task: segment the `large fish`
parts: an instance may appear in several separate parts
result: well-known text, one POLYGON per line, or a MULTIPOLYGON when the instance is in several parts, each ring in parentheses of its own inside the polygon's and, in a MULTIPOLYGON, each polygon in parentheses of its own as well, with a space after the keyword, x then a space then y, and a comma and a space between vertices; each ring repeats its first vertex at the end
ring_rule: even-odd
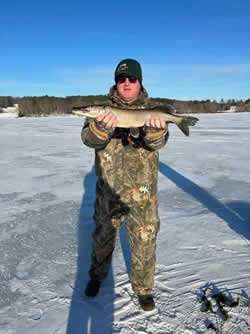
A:
POLYGON ((90 105, 92 106, 80 107, 75 107, 72 109, 72 113, 79 116, 85 116, 91 118, 96 118, 101 114, 111 112, 116 115, 118 123, 116 127, 129 128, 142 127, 145 123, 146 120, 152 116, 155 117, 159 117, 163 119, 168 123, 173 123, 177 125, 183 133, 187 136, 189 135, 189 126, 194 126, 198 120, 198 118, 190 116, 172 114, 171 109, 163 106, 158 106, 153 108, 137 109, 127 109, 110 106, 106 106, 90 105))

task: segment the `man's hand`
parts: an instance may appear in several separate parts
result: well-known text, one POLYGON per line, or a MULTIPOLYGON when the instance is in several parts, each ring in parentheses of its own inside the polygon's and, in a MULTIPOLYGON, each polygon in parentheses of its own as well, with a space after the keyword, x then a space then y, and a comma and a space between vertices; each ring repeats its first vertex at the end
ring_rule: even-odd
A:
POLYGON ((104 129, 108 130, 113 129, 116 127, 118 122, 117 119, 116 115, 115 115, 111 112, 106 113, 102 114, 95 119, 95 123, 96 122, 98 127, 104 129))
POLYGON ((167 129, 167 124, 165 120, 159 117, 153 117, 153 116, 149 118, 145 121, 145 126, 149 128, 160 129, 167 129))

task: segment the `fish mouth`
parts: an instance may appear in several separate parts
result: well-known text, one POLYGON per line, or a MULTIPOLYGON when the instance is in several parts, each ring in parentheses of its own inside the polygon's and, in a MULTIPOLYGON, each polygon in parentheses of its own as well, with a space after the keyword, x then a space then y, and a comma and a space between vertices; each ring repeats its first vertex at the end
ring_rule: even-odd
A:
POLYGON ((78 106, 74 107, 73 106, 72 110, 84 110, 82 111, 86 110, 84 111, 88 110, 88 106, 82 107, 84 106, 76 107, 78 106))
POLYGON ((89 109, 89 107, 88 106, 84 107, 80 106, 82 107, 73 107, 72 110, 77 110, 88 111, 89 109))

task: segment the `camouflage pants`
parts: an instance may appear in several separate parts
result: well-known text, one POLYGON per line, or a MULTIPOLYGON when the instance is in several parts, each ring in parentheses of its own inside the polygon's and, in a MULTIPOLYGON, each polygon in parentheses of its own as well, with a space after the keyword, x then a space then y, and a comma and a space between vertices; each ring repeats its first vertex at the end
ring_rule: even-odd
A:
POLYGON ((156 247, 156 239, 160 224, 157 205, 157 195, 151 196, 145 193, 145 189, 143 189, 143 196, 136 201, 123 200, 123 197, 114 193, 111 189, 107 189, 107 185, 104 185, 97 181, 95 210, 94 219, 96 224, 93 236, 92 264, 89 272, 91 279, 103 280, 107 275, 111 264, 112 254, 115 246, 116 238, 118 232, 123 223, 125 215, 127 217, 126 222, 127 233, 131 251, 131 281, 134 292, 138 295, 143 295, 151 293, 153 286, 156 257, 155 253, 156 247), (106 186, 106 191, 102 190, 106 186))

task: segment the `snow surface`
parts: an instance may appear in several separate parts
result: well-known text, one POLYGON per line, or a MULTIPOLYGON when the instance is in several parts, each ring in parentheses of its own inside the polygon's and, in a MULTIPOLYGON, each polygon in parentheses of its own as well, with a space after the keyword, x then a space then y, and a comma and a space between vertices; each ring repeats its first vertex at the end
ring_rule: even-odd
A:
POLYGON ((9 112, 3 112, 5 113, 0 113, 0 118, 17 118, 18 116, 18 114, 17 113, 9 112))
POLYGON ((215 333, 205 328, 209 320, 222 327, 222 332, 227 334, 250 333, 249 297, 250 293, 250 197, 250 156, 249 152, 250 134, 250 116, 246 113, 197 115, 201 119, 191 131, 190 137, 185 137, 175 125, 170 125, 170 139, 168 145, 160 151, 159 184, 159 212, 161 220, 161 228, 158 238, 154 294, 157 308, 151 312, 142 312, 130 287, 129 274, 130 253, 125 230, 123 227, 118 239, 109 276, 102 285, 99 296, 89 300, 83 293, 88 277, 88 268, 90 264, 93 204, 95 191, 95 177, 93 167, 94 151, 83 145, 79 136, 84 119, 78 117, 18 118, 0 120, 1 159, 0 202, 0 280, 0 334, 102 334, 119 333, 123 334, 142 333, 174 334, 215 333), (213 314, 201 312, 200 296, 207 285, 218 291, 230 293, 233 298, 240 297, 240 306, 229 310, 229 319, 225 322, 213 314))

